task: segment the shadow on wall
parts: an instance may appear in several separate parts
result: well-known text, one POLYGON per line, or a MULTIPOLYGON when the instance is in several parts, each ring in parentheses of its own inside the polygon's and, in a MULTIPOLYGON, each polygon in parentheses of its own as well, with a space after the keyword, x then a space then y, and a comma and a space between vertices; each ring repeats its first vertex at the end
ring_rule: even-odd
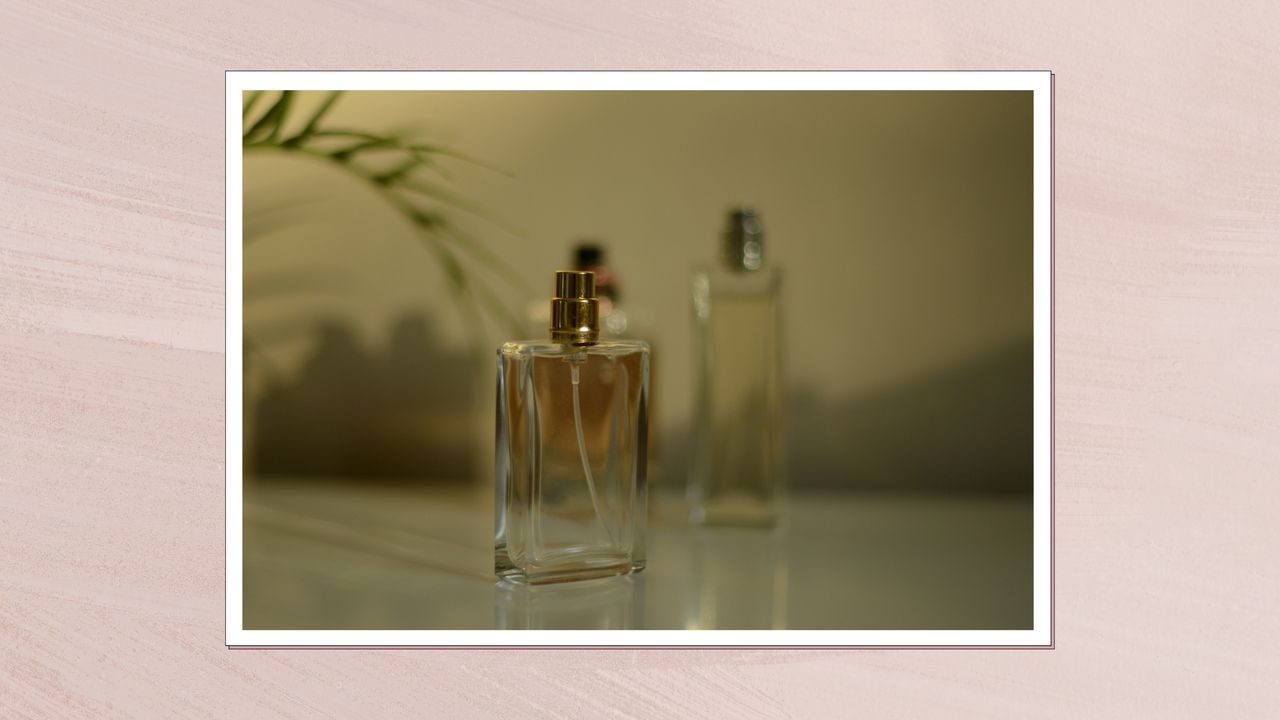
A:
POLYGON ((842 487, 873 490, 1031 492, 1033 469, 1033 345, 1030 337, 970 361, 915 381, 849 399, 838 405, 822 405, 815 390, 807 388, 793 395, 789 410, 789 462, 792 484, 798 487, 842 487))
MULTIPOLYGON (((295 378, 266 387, 256 408, 251 466, 257 476, 332 477, 472 481, 479 475, 474 433, 479 414, 491 411, 480 398, 474 363, 466 352, 451 352, 440 345, 428 316, 410 313, 397 320, 385 353, 369 353, 349 326, 334 322, 319 323, 315 348, 295 378)), ((1033 349, 1030 337, 962 364, 880 391, 827 402, 812 388, 796 388, 789 397, 787 422, 790 483, 793 487, 867 490, 1031 493, 1033 465, 1033 349)), ((687 427, 663 434, 659 470, 650 477, 656 488, 683 488, 689 454, 687 427)))
POLYGON ((257 404, 251 467, 258 476, 287 476, 428 479, 470 481, 478 474, 472 432, 479 402, 475 365, 466 353, 454 353, 442 348, 427 316, 409 313, 396 321, 387 350, 379 355, 368 352, 350 327, 333 321, 318 324, 316 347, 295 378, 267 386, 257 404))
MULTIPOLYGON (((787 423, 789 485, 794 488, 886 491, 1031 493, 1033 470, 1033 347, 1030 337, 981 356, 916 380, 861 395, 829 401, 811 387, 794 388, 788 397, 787 423)), ((687 427, 663 434, 663 474, 653 479, 656 487, 673 490, 683 486, 690 451, 687 427)))

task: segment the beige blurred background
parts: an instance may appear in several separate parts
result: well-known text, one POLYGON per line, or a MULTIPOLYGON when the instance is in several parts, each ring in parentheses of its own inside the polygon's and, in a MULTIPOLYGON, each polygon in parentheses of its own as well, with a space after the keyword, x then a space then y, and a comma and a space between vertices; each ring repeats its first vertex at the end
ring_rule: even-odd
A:
MULTIPOLYGON (((553 271, 569 265, 572 244, 587 236, 603 243, 640 336, 655 345, 655 486, 675 489, 682 483, 693 388, 688 277, 695 266, 714 262, 726 210, 741 203, 756 207, 764 224, 766 263, 782 269, 790 470, 795 487, 1031 492, 1032 110, 1028 92, 356 92, 344 95, 325 118, 326 126, 405 130, 502 170, 445 157, 433 182, 486 211, 487 217, 446 202, 439 209, 517 270, 518 283, 473 260, 464 260, 468 275, 486 283, 513 314, 548 296, 553 271)), ((492 348, 514 332, 483 312, 482 357, 475 350, 474 322, 452 299, 444 269, 411 225, 372 189, 318 158, 291 153, 246 153, 244 172, 246 227, 245 265, 246 423, 249 471, 259 475, 359 476, 492 482, 492 348)), ((326 94, 299 92, 292 122, 301 123, 326 94)))

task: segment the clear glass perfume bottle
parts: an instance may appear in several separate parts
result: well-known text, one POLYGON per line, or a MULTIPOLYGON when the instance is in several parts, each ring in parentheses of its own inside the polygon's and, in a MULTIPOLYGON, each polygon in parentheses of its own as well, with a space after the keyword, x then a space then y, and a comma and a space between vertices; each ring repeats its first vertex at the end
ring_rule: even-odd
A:
POLYGON ((689 490, 692 520, 700 523, 771 526, 778 520, 783 488, 783 406, 780 351, 780 274, 763 265, 763 233, 756 213, 746 208, 732 212, 723 239, 720 268, 695 272, 693 287, 697 394, 695 400, 694 443, 689 490))
POLYGON ((556 272, 550 341, 510 342, 498 349, 495 573, 504 578, 536 584, 628 574, 642 570, 645 564, 644 534, 646 521, 649 348, 644 342, 625 340, 599 341, 599 310, 592 272, 556 272))

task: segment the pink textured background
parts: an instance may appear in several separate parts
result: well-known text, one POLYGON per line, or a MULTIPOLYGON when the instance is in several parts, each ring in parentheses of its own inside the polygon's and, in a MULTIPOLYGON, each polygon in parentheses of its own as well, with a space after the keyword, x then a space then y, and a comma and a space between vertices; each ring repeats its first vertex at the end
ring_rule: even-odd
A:
POLYGON ((180 6, 130 0, 73 7, 10 1, 0 6, 0 637, 0 717, 393 717, 811 716, 820 713, 926 716, 1093 716, 1270 714, 1278 700, 1280 522, 1280 14, 1275 3, 1173 4, 1064 3, 1031 11, 1025 3, 955 4, 920 0, 859 9, 840 2, 653 2, 598 9, 580 2, 469 3, 428 7, 414 0, 180 6), (1048 68, 1057 72, 1057 649, 1052 651, 227 651, 223 646, 223 69, 876 68, 1048 68))

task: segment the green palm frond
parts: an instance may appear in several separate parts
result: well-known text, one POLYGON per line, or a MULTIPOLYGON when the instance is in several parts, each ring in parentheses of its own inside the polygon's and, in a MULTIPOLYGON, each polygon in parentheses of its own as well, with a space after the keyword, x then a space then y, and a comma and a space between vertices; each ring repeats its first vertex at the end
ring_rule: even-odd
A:
POLYGON ((423 246, 439 264, 471 335, 472 348, 479 352, 484 344, 480 308, 494 321, 505 324, 517 336, 524 330, 517 316, 501 302, 491 283, 500 280, 527 297, 532 293, 514 268, 477 238, 461 230, 445 213, 424 203, 432 203, 478 217, 516 236, 521 233, 489 210, 422 176, 428 172, 448 182, 451 178, 438 161, 446 157, 504 174, 500 170, 449 147, 419 142, 403 134, 374 132, 330 126, 324 121, 343 93, 339 91, 329 92, 296 133, 285 135, 296 93, 255 91, 245 95, 243 111, 244 129, 242 137, 244 152, 275 151, 313 158, 328 163, 370 187, 412 226, 423 246), (484 272, 475 272, 462 261, 463 256, 484 272), (258 105, 266 105, 266 110, 255 112, 258 105))

